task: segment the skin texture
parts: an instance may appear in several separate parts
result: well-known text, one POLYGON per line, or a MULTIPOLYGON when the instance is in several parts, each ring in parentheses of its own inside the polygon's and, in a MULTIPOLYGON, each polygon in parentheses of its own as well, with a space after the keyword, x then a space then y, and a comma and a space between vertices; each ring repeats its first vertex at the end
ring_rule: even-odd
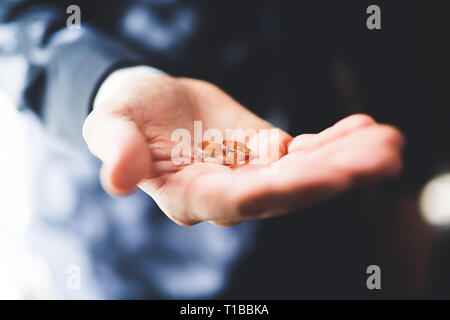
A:
POLYGON ((123 195, 132 192, 137 186, 152 197, 169 218, 181 225, 191 225, 205 220, 221 226, 231 226, 246 220, 276 216, 319 202, 359 184, 397 175, 401 168, 401 152, 404 141, 401 133, 393 127, 377 123, 369 116, 360 114, 347 117, 329 128, 317 134, 303 134, 293 138, 281 130, 279 137, 279 160, 273 159, 279 170, 273 175, 260 174, 262 165, 252 164, 231 167, 208 163, 195 163, 188 165, 176 165, 171 160, 171 150, 177 142, 171 141, 172 130, 183 128, 193 131, 193 120, 203 120, 203 129, 216 128, 222 131, 235 128, 250 129, 264 129, 273 128, 271 124, 256 116, 214 85, 200 80, 172 77, 164 75, 150 76, 141 75, 121 81, 115 81, 114 90, 100 90, 95 102, 95 108, 87 118, 83 130, 83 135, 92 153, 102 160, 101 181, 105 191, 115 195, 123 195))

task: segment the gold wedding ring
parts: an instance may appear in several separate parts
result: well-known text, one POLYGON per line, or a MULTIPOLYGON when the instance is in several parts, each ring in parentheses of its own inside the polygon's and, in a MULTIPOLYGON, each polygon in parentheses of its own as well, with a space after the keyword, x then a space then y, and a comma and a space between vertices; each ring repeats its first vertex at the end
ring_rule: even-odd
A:
POLYGON ((245 164, 249 162, 251 151, 252 150, 243 143, 233 140, 225 140, 221 143, 216 143, 207 141, 203 141, 199 143, 197 147, 198 151, 201 156, 202 161, 207 162, 222 163, 220 164, 228 165, 245 164), (211 159, 214 161, 207 161, 211 159))

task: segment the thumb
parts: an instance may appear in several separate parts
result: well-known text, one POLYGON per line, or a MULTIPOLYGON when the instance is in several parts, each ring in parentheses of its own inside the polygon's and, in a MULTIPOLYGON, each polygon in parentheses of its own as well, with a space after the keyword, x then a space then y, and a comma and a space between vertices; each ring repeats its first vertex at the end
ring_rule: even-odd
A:
POLYGON ((122 195, 130 193, 135 190, 136 186, 150 171, 151 161, 150 151, 143 135, 134 122, 109 115, 96 116, 92 114, 86 120, 83 130, 83 135, 91 152, 104 162, 103 163, 100 174, 100 179, 103 187, 109 194, 122 195))

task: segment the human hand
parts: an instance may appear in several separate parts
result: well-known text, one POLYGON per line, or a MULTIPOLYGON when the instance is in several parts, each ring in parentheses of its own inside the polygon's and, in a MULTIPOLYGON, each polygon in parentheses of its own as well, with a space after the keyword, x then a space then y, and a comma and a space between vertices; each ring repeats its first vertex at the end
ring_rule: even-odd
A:
POLYGON ((91 152, 102 160, 101 178, 102 184, 109 193, 121 195, 134 191, 136 185, 151 196, 165 213, 174 221, 183 225, 190 225, 203 221, 225 226, 229 226, 250 219, 271 217, 310 205, 343 191, 361 182, 397 174, 401 166, 401 151, 403 139, 400 133, 392 127, 378 124, 368 116, 362 115, 351 116, 318 134, 300 136, 293 138, 281 130, 277 140, 267 142, 278 146, 277 157, 270 163, 278 165, 276 172, 271 175, 261 174, 261 168, 268 164, 253 163, 236 166, 202 163, 176 164, 171 157, 171 152, 177 142, 170 139, 175 130, 183 128, 193 133, 193 121, 201 120, 204 129, 215 128, 223 132, 227 129, 254 129, 257 137, 260 130, 273 128, 273 126, 250 112, 214 85, 203 81, 156 74, 134 73, 130 68, 112 74, 102 86, 95 100, 95 107, 84 123, 83 135, 91 152))

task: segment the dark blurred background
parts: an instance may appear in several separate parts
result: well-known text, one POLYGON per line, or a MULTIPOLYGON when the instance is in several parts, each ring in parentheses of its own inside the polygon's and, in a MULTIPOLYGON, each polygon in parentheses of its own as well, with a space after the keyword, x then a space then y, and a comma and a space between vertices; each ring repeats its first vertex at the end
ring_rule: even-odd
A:
MULTIPOLYGON (((288 105, 291 134, 306 132, 316 132, 318 128, 326 127, 346 115, 357 112, 368 113, 379 121, 394 124, 404 132, 407 142, 404 153, 405 167, 401 178, 363 190, 355 191, 300 213, 267 221, 258 246, 258 253, 250 258, 252 262, 239 278, 238 286, 229 291, 230 296, 254 297, 255 290, 261 297, 300 298, 450 298, 450 286, 448 270, 450 255, 450 236, 447 221, 433 219, 435 213, 431 207, 419 204, 431 201, 444 202, 448 205, 434 210, 450 213, 447 200, 439 200, 429 193, 421 193, 427 182, 437 176, 444 176, 450 170, 449 115, 449 42, 450 28, 447 17, 449 6, 440 1, 316 1, 283 3, 282 22, 283 41, 280 47, 286 57, 280 61, 283 71, 275 77, 274 85, 284 99, 282 105, 288 105), (369 4, 378 4, 382 11, 382 30, 369 31, 364 27, 366 17, 361 14, 369 4), (365 285, 365 267, 371 264, 381 265, 383 290, 368 291, 365 285), (274 291, 266 292, 260 278, 267 279, 274 291), (274 276, 268 270, 286 270, 274 276), (298 84, 297 88, 289 88, 292 83, 298 84)), ((448 177, 439 195, 449 200, 448 177)))
MULTIPOLYGON (((213 2, 204 13, 206 28, 195 37, 192 46, 195 50, 183 49, 184 57, 157 55, 153 57, 154 66, 175 75, 201 78, 217 84, 243 104, 295 135, 307 132, 318 132, 351 113, 367 113, 378 121, 393 124, 401 129, 407 141, 404 153, 405 167, 399 178, 350 192, 301 212, 264 221, 257 231, 255 245, 233 269, 230 283, 218 298, 288 298, 450 298, 450 202, 450 188, 448 176, 450 172, 449 110, 449 49, 450 29, 448 15, 450 6, 443 1, 408 0, 370 1, 309 1, 269 1, 213 2), (382 290, 368 290, 366 286, 366 267, 374 264, 380 266, 382 273, 382 290), (366 7, 375 3, 381 7, 382 30, 366 29, 366 7), (224 50, 213 39, 238 39, 235 46, 224 50), (217 53, 227 53, 226 63, 218 63, 217 53), (250 47, 244 58, 240 56, 241 48, 250 47), (262 40, 260 28, 265 28, 262 40)), ((85 19, 97 19, 99 2, 94 2, 83 13, 85 19)), ((105 19, 101 25, 106 33, 114 22, 105 19)), ((130 48, 142 49, 130 42, 130 48)))

